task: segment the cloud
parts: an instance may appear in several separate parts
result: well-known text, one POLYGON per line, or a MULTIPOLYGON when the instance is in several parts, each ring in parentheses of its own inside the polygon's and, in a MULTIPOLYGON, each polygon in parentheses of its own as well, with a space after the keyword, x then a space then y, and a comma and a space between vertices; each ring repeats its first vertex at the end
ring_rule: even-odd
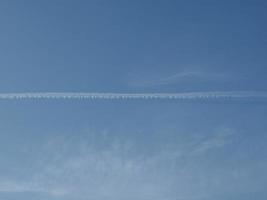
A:
POLYGON ((130 148, 128 151, 124 144, 113 142, 111 146, 102 147, 101 149, 88 144, 82 146, 81 141, 77 142, 71 142, 64 139, 62 141, 58 140, 49 145, 50 150, 54 151, 49 155, 43 156, 38 162, 44 163, 38 173, 34 175, 33 182, 40 183, 40 185, 48 190, 52 188, 64 188, 64 191, 68 191, 66 195, 67 196, 74 199, 82 199, 88 196, 93 199, 103 199, 107 198, 116 199, 157 199, 165 196, 168 191, 168 180, 164 181, 162 172, 159 171, 156 177, 154 173, 159 163, 151 162, 146 158, 134 158, 130 156, 130 148))
POLYGON ((9 181, 3 181, 5 182, 0 182, 0 192, 23 192, 32 191, 32 186, 30 184, 26 183, 21 183, 9 181))
MULTIPOLYGON (((226 128, 216 128, 202 133, 191 134, 177 138, 174 142, 169 141, 157 146, 153 153, 151 152, 139 151, 138 141, 132 140, 129 141, 118 137, 114 137, 113 132, 105 135, 98 131, 87 133, 80 137, 76 137, 74 133, 70 137, 62 136, 52 136, 44 142, 39 151, 38 156, 32 164, 32 176, 27 178, 29 181, 4 181, 0 182, 0 191, 15 192, 26 192, 46 194, 53 199, 75 200, 96 199, 102 200, 107 199, 115 200, 119 199, 132 200, 136 199, 145 200, 177 200, 197 200, 210 199, 219 192, 224 192, 227 184, 231 188, 231 171, 227 171, 228 167, 215 168, 212 163, 207 165, 205 158, 206 153, 214 153, 230 145, 236 134, 234 130, 226 128), (90 138, 94 138, 93 142, 90 138)), ((240 166, 236 169, 240 171, 240 166)))
POLYGON ((140 80, 130 81, 130 85, 134 87, 151 87, 155 86, 168 85, 185 82, 190 82, 209 81, 219 81, 226 80, 227 77, 222 73, 203 72, 199 71, 195 71, 191 70, 193 71, 186 71, 177 73, 164 77, 160 77, 152 79, 140 80))
POLYGON ((247 91, 206 91, 204 92, 198 92, 176 93, 97 93, 79 92, 75 93, 61 92, 46 92, 24 93, 0 93, 0 99, 7 99, 5 100, 14 99, 91 99, 89 100, 98 99, 105 99, 109 100, 118 99, 175 99, 179 100, 202 99, 247 99, 254 98, 267 99, 267 92, 247 91))
POLYGON ((67 192, 63 190, 65 189, 55 188, 50 188, 42 187, 39 185, 40 183, 32 181, 25 181, 9 180, 7 181, 1 181, 0 184, 0 193, 41 193, 53 196, 61 196, 65 194, 67 192))
POLYGON ((197 155, 220 148, 221 148, 230 143, 231 143, 232 139, 232 138, 234 135, 234 134, 233 130, 224 128, 225 129, 218 130, 211 136, 210 136, 199 141, 195 144, 193 149, 190 154, 193 155, 197 155))
POLYGON ((37 160, 37 170, 33 170, 32 176, 28 182, 7 182, 0 184, 0 191, 19 192, 32 192, 43 193, 68 199, 83 199, 89 196, 93 199, 139 199, 143 200, 176 199, 198 199, 199 195, 192 195, 179 189, 180 194, 178 195, 175 188, 186 175, 179 168, 175 163, 185 157, 192 159, 196 156, 223 146, 226 142, 228 135, 227 131, 221 131, 223 132, 215 133, 213 137, 194 139, 191 142, 169 148, 167 144, 158 148, 154 154, 139 152, 135 152, 138 147, 137 144, 124 141, 107 139, 107 143, 99 144, 105 138, 99 134, 92 133, 97 141, 92 142, 87 139, 92 138, 86 135, 83 138, 72 140, 72 138, 66 139, 65 137, 53 138, 44 144, 37 160))

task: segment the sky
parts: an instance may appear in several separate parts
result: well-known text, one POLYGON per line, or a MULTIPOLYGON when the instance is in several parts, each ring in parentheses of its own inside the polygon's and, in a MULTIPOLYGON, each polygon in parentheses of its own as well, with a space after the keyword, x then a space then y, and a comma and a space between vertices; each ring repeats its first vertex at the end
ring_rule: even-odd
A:
MULTIPOLYGON (((208 200, 239 200, 266 199, 267 171, 267 99, 244 98, 240 99, 209 98, 205 100, 143 99, 124 99, 90 99, 0 99, 0 198, 8 200, 208 200)), ((227 0, 223 1, 201 0, 136 0, 132 1, 118 0, 49 0, 45 1, 27 0, 0 0, 0 95, 6 93, 44 93, 48 92, 65 93, 77 93, 81 92, 146 94, 155 93, 206 93, 229 92, 235 94, 239 91, 267 93, 267 87, 267 11, 267 2, 263 0, 227 0)))

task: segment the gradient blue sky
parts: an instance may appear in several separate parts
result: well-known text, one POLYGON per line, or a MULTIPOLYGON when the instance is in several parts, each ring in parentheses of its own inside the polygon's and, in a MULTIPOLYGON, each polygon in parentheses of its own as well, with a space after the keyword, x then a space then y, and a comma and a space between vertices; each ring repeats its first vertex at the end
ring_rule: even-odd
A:
MULTIPOLYGON (((267 199, 267 101, 199 101, 145 100, 114 101, 104 100, 27 100, 0 100, 0 198, 10 200, 185 200, 238 200, 267 199)), ((263 0, 233 0, 229 1, 195 0, 180 1, 168 0, 96 0, 92 1, 70 0, 41 1, 29 0, 0 0, 0 92, 125 92, 129 93, 162 92, 251 91, 267 91, 267 2, 263 0)))

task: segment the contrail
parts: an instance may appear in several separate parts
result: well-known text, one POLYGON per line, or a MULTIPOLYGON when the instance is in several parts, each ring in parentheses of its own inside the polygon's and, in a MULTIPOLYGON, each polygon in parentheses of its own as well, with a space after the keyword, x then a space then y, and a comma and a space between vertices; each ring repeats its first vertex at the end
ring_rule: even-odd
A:
POLYGON ((243 91, 223 91, 219 92, 197 92, 175 93, 100 93, 78 92, 34 92, 12 93, 0 93, 0 100, 11 99, 87 99, 91 100, 98 99, 105 99, 109 100, 116 99, 169 99, 183 100, 182 99, 186 100, 217 99, 267 99, 267 92, 243 91))

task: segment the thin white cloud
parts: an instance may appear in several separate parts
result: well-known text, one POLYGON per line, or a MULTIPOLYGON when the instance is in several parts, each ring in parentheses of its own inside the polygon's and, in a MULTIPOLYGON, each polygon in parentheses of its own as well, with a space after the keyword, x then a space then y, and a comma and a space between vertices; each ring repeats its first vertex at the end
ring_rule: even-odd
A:
MULTIPOLYGON (((53 199, 83 200, 86 199, 108 199, 115 200, 119 199, 132 200, 136 199, 145 200, 192 200, 213 199, 212 196, 217 194, 217 188, 226 185, 233 186, 229 180, 224 175, 229 172, 222 169, 221 173, 209 166, 205 166, 200 163, 196 166, 196 162, 202 156, 209 152, 215 152, 230 143, 236 133, 234 130, 225 128, 216 128, 213 130, 207 130, 208 133, 197 135, 184 140, 181 138, 174 143, 167 143, 163 146, 158 146, 154 153, 136 152, 139 146, 134 140, 126 141, 107 138, 107 142, 100 145, 98 143, 103 141, 104 135, 97 133, 89 133, 80 138, 67 138, 63 136, 53 137, 45 141, 43 146, 41 146, 36 161, 39 165, 33 165, 32 176, 26 179, 30 182, 13 181, 5 182, 0 180, 0 192, 28 192, 46 194, 53 199), (90 143, 91 134, 95 135, 98 142, 90 143), (207 185, 209 190, 205 190, 207 185), (222 182, 215 182, 218 180, 222 182)), ((218 191, 225 191, 223 188, 218 191)))
POLYGON ((28 182, 14 180, 12 181, 1 181, 0 184, 0 194, 1 192, 8 193, 23 193, 27 192, 32 193, 42 193, 47 194, 53 196, 61 196, 66 194, 68 192, 61 188, 51 188, 43 186, 40 186, 40 183, 32 181, 28 182))
MULTIPOLYGON (((138 148, 136 144, 113 140, 108 140, 109 146, 95 146, 89 142, 89 136, 75 140, 63 138, 52 138, 43 145, 40 150, 40 155, 36 162, 38 161, 37 170, 33 170, 32 177, 29 177, 29 182, 14 181, 4 182, 0 182, 0 192, 25 192, 42 193, 66 199, 84 199, 88 197, 92 199, 129 199, 152 200, 166 199, 170 200, 179 199, 200 199, 203 194, 198 188, 198 185, 194 186, 194 193, 187 191, 189 187, 189 183, 184 186, 191 173, 190 166, 186 172, 176 164, 185 158, 191 159, 210 150, 215 150, 224 146, 231 135, 228 131, 219 131, 214 134, 214 137, 210 137, 193 139, 187 144, 176 145, 172 147, 165 146, 159 147, 154 154, 139 153, 131 154, 138 148)), ((98 136, 98 140, 103 140, 102 136, 98 136)))
POLYGON ((218 130, 211 136, 210 136, 199 141, 195 144, 190 154, 193 155, 197 155, 216 149, 221 148, 230 143, 234 134, 233 135, 233 130, 227 129, 223 128, 225 129, 218 130))
POLYGON ((177 83, 192 81, 217 81, 226 80, 226 76, 222 73, 203 72, 194 70, 190 71, 186 71, 177 73, 164 77, 152 78, 152 79, 147 78, 144 80, 135 80, 130 82, 130 85, 134 87, 148 87, 164 85, 176 84, 177 83))
POLYGON ((210 91, 208 92, 198 92, 176 93, 97 93, 79 92, 75 93, 67 92, 38 92, 32 93, 34 92, 16 93, 0 93, 0 99, 93 99, 106 99, 110 100, 117 99, 173 99, 182 100, 182 99, 186 100, 195 99, 237 99, 256 98, 267 99, 267 92, 245 91, 210 91))
POLYGON ((28 184, 15 182, 7 181, 3 181, 5 182, 0 182, 0 192, 22 192, 31 191, 32 189, 32 187, 28 184))

